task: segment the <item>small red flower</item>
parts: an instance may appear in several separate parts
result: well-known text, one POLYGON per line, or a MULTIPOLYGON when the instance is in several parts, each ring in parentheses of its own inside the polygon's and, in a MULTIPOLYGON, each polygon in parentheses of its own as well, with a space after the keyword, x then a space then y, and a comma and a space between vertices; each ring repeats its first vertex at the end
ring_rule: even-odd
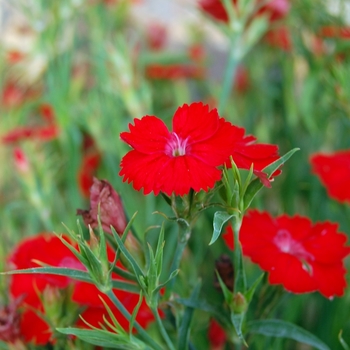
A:
MULTIPOLYGON (((240 233, 240 239, 244 255, 250 257, 253 262, 258 264, 263 270, 269 272, 269 283, 274 284, 282 284, 286 290, 295 293, 303 293, 317 291, 327 297, 342 296, 346 285, 345 275, 346 271, 342 260, 350 253, 350 246, 344 246, 347 240, 346 235, 337 231, 339 225, 328 222, 312 224, 308 218, 299 216, 290 217, 285 214, 273 219, 269 213, 252 210, 244 217, 240 233)), ((223 236, 228 246, 233 248, 232 228, 228 227, 227 233, 223 236)))
POLYGON ((50 141, 58 137, 59 132, 59 128, 55 125, 54 120, 55 116, 52 107, 48 105, 44 104, 39 106, 40 121, 39 121, 38 125, 32 126, 17 127, 11 130, 1 137, 2 142, 6 144, 10 144, 19 142, 25 140, 29 139, 43 141, 50 141), (43 118, 47 123, 41 123, 43 118))
POLYGON ((311 156, 310 160, 313 172, 318 176, 323 184, 326 188, 329 196, 341 202, 350 202, 350 189, 348 184, 348 180, 350 176, 350 150, 335 151, 333 154, 325 154, 317 153, 311 156))
POLYGON ((321 28, 319 34, 321 37, 328 38, 335 38, 346 39, 350 39, 350 27, 329 26, 328 26, 325 26, 321 28))

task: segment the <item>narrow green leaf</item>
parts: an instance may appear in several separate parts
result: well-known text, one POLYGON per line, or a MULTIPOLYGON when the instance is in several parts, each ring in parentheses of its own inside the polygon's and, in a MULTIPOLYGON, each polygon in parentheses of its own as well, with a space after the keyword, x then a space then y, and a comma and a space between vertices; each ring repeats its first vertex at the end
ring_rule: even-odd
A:
POLYGON ((277 337, 284 338, 292 339, 299 342, 312 346, 319 350, 331 350, 328 346, 317 337, 306 330, 289 322, 273 319, 268 320, 252 321, 247 324, 247 328, 250 333, 261 334, 267 336, 277 337))
POLYGON ((132 313, 129 323, 129 333, 131 337, 132 333, 136 319, 136 317, 141 306, 143 299, 143 295, 142 291, 140 291, 139 300, 132 313))
MULTIPOLYGON (((4 272, 0 272, 0 275, 26 274, 49 274, 65 276, 76 280, 85 282, 90 283, 94 283, 91 278, 89 273, 85 271, 67 268, 61 267, 56 267, 47 266, 43 267, 22 269, 4 272)), ((122 290, 125 291, 137 294, 139 294, 140 290, 139 286, 135 284, 123 281, 117 280, 112 280, 112 285, 114 289, 122 290)))
POLYGON ((244 345, 248 347, 243 335, 242 330, 243 318, 244 320, 245 313, 241 313, 235 314, 236 313, 231 313, 231 321, 234 327, 237 334, 237 335, 244 344, 244 345))
POLYGON ((230 306, 233 298, 233 294, 227 287, 224 282, 223 282, 221 277, 217 270, 215 270, 216 274, 217 277, 222 291, 224 295, 224 298, 227 304, 230 306))
POLYGON ((69 327, 67 328, 55 328, 58 332, 69 335, 74 335, 80 339, 94 345, 99 346, 111 348, 125 350, 144 349, 147 347, 139 340, 134 339, 130 342, 129 338, 124 335, 112 333, 105 330, 89 329, 84 329, 69 327))
POLYGON ((139 278, 139 276, 145 277, 140 267, 136 261, 129 252, 126 248, 122 240, 114 229, 115 228, 111 227, 112 231, 112 233, 116 241, 121 252, 125 257, 131 266, 136 276, 139 278))
POLYGON ((234 216, 229 214, 226 212, 222 211, 218 211, 214 214, 213 225, 213 234, 210 242, 209 245, 212 245, 218 238, 219 237, 223 227, 226 222, 230 220, 230 219, 234 216))
POLYGON ((250 303, 254 294, 256 290, 256 289, 262 280, 264 276, 264 273, 262 273, 256 280, 253 284, 245 294, 245 297, 248 303, 250 303))
MULTIPOLYGON (((192 317, 193 319, 193 314, 195 309, 191 307, 186 307, 185 311, 180 324, 178 334, 178 349, 188 349, 188 345, 191 325, 192 317)), ((193 290, 189 300, 197 300, 198 298, 202 283, 199 281, 193 290)))
POLYGON ((343 338, 342 337, 342 330, 340 330, 338 337, 339 341, 344 349, 345 350, 350 350, 350 348, 343 338))

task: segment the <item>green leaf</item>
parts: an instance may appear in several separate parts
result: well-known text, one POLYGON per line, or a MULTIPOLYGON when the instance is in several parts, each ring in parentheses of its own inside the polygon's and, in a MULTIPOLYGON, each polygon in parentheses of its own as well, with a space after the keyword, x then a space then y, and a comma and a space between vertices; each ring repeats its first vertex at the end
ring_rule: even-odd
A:
POLYGON ((55 328, 58 332, 69 335, 74 335, 80 339, 94 345, 99 346, 117 349, 126 350, 147 349, 146 345, 139 340, 134 337, 132 341, 127 337, 125 335, 112 333, 105 330, 91 329, 83 329, 77 328, 70 327, 66 328, 55 328))
MULTIPOLYGON (((41 267, 15 270, 4 272, 0 272, 0 275, 26 274, 48 274, 59 275, 69 277, 76 280, 85 282, 90 283, 94 283, 89 273, 85 271, 67 268, 62 267, 58 267, 44 266, 46 267, 41 267)), ((118 280, 112 280, 112 285, 114 289, 122 290, 125 291, 137 294, 139 294, 140 290, 139 286, 135 284, 118 280)))
POLYGON ((234 327, 237 334, 237 335, 244 344, 244 345, 248 347, 243 335, 242 330, 243 318, 244 320, 245 313, 241 313, 235 314, 236 313, 231 313, 231 321, 234 327))
MULTIPOLYGON (((193 314, 195 309, 191 307, 187 306, 186 308, 179 327, 178 334, 178 349, 188 349, 188 345, 191 326, 191 322, 193 317, 193 314)), ((201 287, 201 281, 199 281, 193 290, 189 300, 197 300, 198 298, 201 287)))
POLYGON ((125 257, 131 266, 135 274, 139 281, 139 276, 145 277, 143 272, 140 267, 136 261, 129 252, 126 248, 122 240, 112 226, 111 227, 112 233, 116 241, 121 252, 125 257))
POLYGON ((222 211, 218 211, 214 214, 213 227, 213 234, 210 242, 209 245, 212 245, 218 238, 219 237, 222 230, 222 228, 226 222, 230 220, 234 215, 231 215, 226 212, 222 211))
POLYGON ((256 290, 256 289, 262 280, 264 276, 264 273, 262 273, 256 280, 250 288, 245 294, 245 297, 248 303, 251 301, 254 294, 256 290))
POLYGON ((343 338, 342 337, 342 330, 340 330, 338 337, 339 341, 344 349, 345 350, 350 350, 350 348, 343 338))
MULTIPOLYGON (((256 178, 248 186, 244 196, 244 211, 248 209, 252 201, 257 193, 264 187, 260 180, 261 179, 256 178)), ((266 173, 267 173, 269 178, 281 165, 282 165, 296 152, 301 149, 297 148, 294 148, 281 157, 271 164, 263 169, 261 170, 266 173)))
POLYGON ((331 350, 327 345, 314 335, 304 329, 289 322, 273 319, 268 320, 252 321, 247 324, 247 329, 250 333, 261 334, 267 336, 292 339, 299 342, 312 346, 319 350, 331 350))

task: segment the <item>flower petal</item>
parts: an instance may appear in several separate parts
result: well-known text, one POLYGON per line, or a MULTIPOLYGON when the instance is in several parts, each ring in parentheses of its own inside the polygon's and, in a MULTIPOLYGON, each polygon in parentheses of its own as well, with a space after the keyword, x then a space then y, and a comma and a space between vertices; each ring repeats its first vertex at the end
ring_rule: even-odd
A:
POLYGON ((147 154, 151 154, 155 153, 164 152, 165 146, 170 136, 170 134, 166 126, 163 121, 153 116, 146 116, 141 119, 134 119, 134 124, 136 125, 129 124, 130 132, 124 132, 120 134, 121 139, 132 147, 136 150, 142 153, 147 154))

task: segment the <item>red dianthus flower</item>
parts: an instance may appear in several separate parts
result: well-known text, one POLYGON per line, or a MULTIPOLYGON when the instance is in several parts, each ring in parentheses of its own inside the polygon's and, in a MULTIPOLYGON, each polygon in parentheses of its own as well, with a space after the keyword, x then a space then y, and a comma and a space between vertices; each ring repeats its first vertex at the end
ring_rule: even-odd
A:
POLYGON ((319 153, 312 155, 310 160, 313 171, 320 179, 323 184, 326 188, 329 196, 341 202, 350 202, 350 189, 348 184, 348 180, 350 176, 350 150, 342 150, 329 155, 319 153))
POLYGON ((160 192, 179 195, 187 194, 191 188, 196 191, 207 190, 214 187, 216 181, 220 180, 221 172, 217 167, 225 163, 231 167, 229 158, 231 154, 238 168, 249 169, 254 163, 254 172, 266 186, 270 185, 266 175, 261 170, 278 158, 277 146, 273 145, 253 144, 256 139, 252 136, 245 136, 245 130, 235 126, 219 117, 216 109, 211 110, 200 102, 179 107, 173 118, 173 131, 169 132, 164 122, 154 116, 146 116, 141 119, 134 119, 135 125, 129 124, 130 132, 121 132, 121 139, 134 148, 124 156, 121 162, 121 168, 120 175, 124 177, 123 181, 133 182, 133 186, 137 191, 144 187, 144 193, 148 194, 153 191, 156 196, 160 192))
MULTIPOLYGON (((303 293, 317 291, 327 297, 342 296, 346 285, 345 275, 346 271, 342 260, 350 253, 350 246, 344 246, 347 239, 346 235, 337 231, 338 225, 328 222, 312 224, 308 218, 299 216, 290 217, 285 214, 273 219, 269 213, 252 210, 244 217, 240 233, 240 240, 244 255, 250 257, 253 262, 258 264, 263 270, 269 272, 269 283, 274 284, 282 284, 286 290, 295 293, 303 293)), ((228 228, 227 233, 223 236, 228 246, 233 248, 232 228, 228 228)))

